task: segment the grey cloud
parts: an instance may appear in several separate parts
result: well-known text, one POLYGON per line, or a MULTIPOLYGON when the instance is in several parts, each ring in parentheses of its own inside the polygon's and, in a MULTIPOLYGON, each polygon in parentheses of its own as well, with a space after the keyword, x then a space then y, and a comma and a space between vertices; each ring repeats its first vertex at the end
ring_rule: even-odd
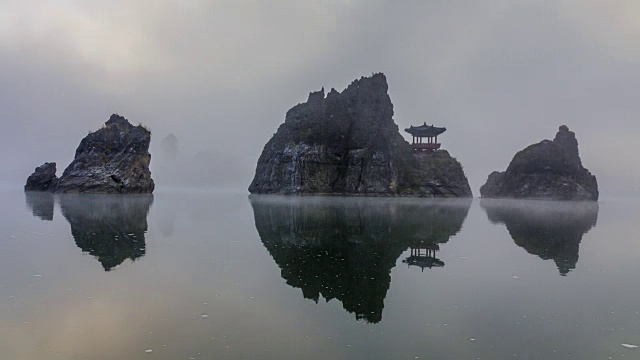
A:
MULTIPOLYGON (((68 164, 80 139, 90 130, 98 128, 113 111, 149 126, 153 130, 152 154, 157 154, 159 141, 170 132, 178 136, 183 154, 193 160, 197 154, 213 154, 210 172, 222 173, 230 160, 236 164, 228 181, 244 189, 249 182, 262 147, 284 118, 286 110, 320 87, 342 89, 355 78, 380 71, 387 74, 396 121, 401 129, 424 121, 449 128, 441 142, 463 163, 475 193, 491 171, 504 169, 515 152, 531 143, 554 136, 557 126, 565 123, 578 134, 584 164, 599 177, 603 195, 640 194, 640 169, 632 167, 640 148, 635 138, 640 132, 640 105, 634 91, 640 77, 640 44, 636 41, 640 33, 632 16, 637 5, 631 1, 610 1, 604 11, 597 1, 551 2, 527 1, 459 2, 325 1, 158 1, 62 2, 58 5, 36 0, 0 5, 0 118, 2 122, 0 180, 21 184, 34 167, 45 161, 58 161, 60 169, 68 164)), ((157 155, 151 162, 158 175, 168 173, 157 155)))

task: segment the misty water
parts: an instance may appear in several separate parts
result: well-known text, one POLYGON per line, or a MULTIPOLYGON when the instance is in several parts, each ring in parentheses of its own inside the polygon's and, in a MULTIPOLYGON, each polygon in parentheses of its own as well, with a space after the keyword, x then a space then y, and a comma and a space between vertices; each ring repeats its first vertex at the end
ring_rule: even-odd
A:
POLYGON ((159 192, 153 196, 123 196, 27 194, 7 191, 0 193, 0 348, 1 359, 558 359, 630 359, 640 357, 640 328, 640 252, 638 245, 640 206, 632 200, 603 200, 599 204, 529 201, 398 199, 378 198, 249 197, 245 194, 198 192, 159 192))

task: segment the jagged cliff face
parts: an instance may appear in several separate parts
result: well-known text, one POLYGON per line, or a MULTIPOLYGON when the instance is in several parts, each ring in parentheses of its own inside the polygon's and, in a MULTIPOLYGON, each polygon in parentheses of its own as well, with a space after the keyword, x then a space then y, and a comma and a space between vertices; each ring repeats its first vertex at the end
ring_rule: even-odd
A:
POLYGON ((151 193, 155 186, 150 173, 149 166, 151 157, 148 151, 151 137, 151 133, 142 126, 133 126, 126 118, 113 114, 103 128, 91 133, 84 138, 77 149, 74 160, 65 170, 56 187, 55 192, 88 193, 151 193))
MULTIPOLYGON (((249 188, 250 193, 395 195, 452 196, 472 196, 465 177, 467 192, 440 191, 441 179, 424 179, 415 171, 420 165, 420 159, 415 156, 411 147, 398 132, 398 128, 393 119, 393 106, 387 93, 388 87, 384 74, 378 74, 354 81, 341 93, 333 89, 325 96, 324 90, 310 94, 306 103, 298 104, 287 112, 284 122, 265 147, 258 161, 255 177, 249 188)), ((450 188, 466 188, 457 185, 450 188)))
POLYGON ((596 177, 583 167, 579 156, 578 143, 574 133, 563 124, 553 141, 546 140, 528 147, 516 154, 505 172, 494 172, 490 174, 487 181, 480 189, 481 197, 498 198, 530 198, 560 200, 588 200, 597 201, 599 196, 596 177))

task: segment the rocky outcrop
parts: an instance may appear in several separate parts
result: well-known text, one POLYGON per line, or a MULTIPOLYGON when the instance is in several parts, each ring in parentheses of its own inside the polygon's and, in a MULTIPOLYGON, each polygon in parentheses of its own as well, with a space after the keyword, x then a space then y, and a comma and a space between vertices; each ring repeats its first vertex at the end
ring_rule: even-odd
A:
POLYGON ((284 122, 266 145, 258 161, 255 176, 249 188, 250 193, 267 194, 316 194, 438 196, 471 197, 471 191, 460 164, 445 151, 437 151, 429 154, 414 152, 410 144, 401 136, 393 119, 393 106, 387 93, 388 87, 384 74, 376 74, 370 77, 354 81, 341 93, 333 89, 325 96, 324 89, 310 94, 306 103, 296 105, 287 112, 284 122))
POLYGON ((490 174, 487 181, 480 189, 481 196, 489 198, 528 198, 558 200, 584 200, 597 201, 599 196, 596 177, 583 167, 579 156, 578 145, 575 134, 563 125, 559 129, 554 141, 546 140, 528 147, 516 154, 505 172, 494 172, 490 174))
POLYGON ((472 192, 465 174, 460 163, 445 150, 440 150, 436 151, 411 152, 413 163, 409 169, 406 186, 398 191, 400 195, 414 196, 439 197, 472 197, 472 192))
POLYGON ((48 162, 36 168, 34 172, 28 177, 24 189, 26 191, 54 191, 57 185, 58 181, 56 174, 56 163, 52 162, 50 163, 48 162))
POLYGON ((40 167, 27 181, 25 189, 32 184, 36 185, 41 184, 45 180, 52 179, 48 190, 63 193, 151 193, 155 187, 149 168, 151 156, 148 152, 152 133, 141 125, 134 126, 124 117, 114 114, 110 118, 101 129, 87 135, 81 142, 76 151, 74 160, 65 170, 63 174, 59 179, 55 179, 55 163, 49 164, 47 168, 39 172, 40 167))

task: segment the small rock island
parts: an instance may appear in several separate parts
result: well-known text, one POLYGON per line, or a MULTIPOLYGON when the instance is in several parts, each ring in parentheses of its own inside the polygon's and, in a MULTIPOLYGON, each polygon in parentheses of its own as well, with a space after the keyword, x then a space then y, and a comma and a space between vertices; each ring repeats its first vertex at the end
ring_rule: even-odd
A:
POLYGON ((596 177, 583 167, 578 150, 578 142, 574 134, 567 126, 561 125, 553 141, 547 140, 529 146, 516 154, 505 172, 494 172, 490 174, 487 181, 480 189, 481 196, 485 198, 509 198, 532 199, 597 201, 599 196, 598 187, 596 177))
POLYGON ((142 125, 134 126, 125 118, 114 113, 101 129, 87 135, 81 142, 76 151, 74 160, 64 171, 61 177, 56 177, 56 163, 46 163, 39 167, 35 171, 27 180, 24 191, 45 191, 63 193, 104 193, 119 194, 152 193, 155 187, 149 168, 151 157, 149 150, 151 132, 142 125))
POLYGON ((54 191, 56 187, 58 180, 56 173, 56 162, 47 162, 42 165, 36 168, 34 172, 28 177, 24 189, 26 191, 54 191))
MULTIPOLYGON (((295 106, 287 112, 284 122, 265 146, 258 162, 254 179, 249 187, 250 192, 256 194, 289 194, 454 197, 472 197, 471 189, 460 163, 445 150, 440 150, 438 145, 416 144, 414 139, 414 146, 405 141, 393 119, 393 106, 389 97, 387 80, 384 74, 379 73, 352 82, 343 92, 333 89, 325 96, 324 89, 310 93, 307 102, 295 106)), ((425 125, 407 130, 432 128, 426 132, 444 129, 425 125)))

